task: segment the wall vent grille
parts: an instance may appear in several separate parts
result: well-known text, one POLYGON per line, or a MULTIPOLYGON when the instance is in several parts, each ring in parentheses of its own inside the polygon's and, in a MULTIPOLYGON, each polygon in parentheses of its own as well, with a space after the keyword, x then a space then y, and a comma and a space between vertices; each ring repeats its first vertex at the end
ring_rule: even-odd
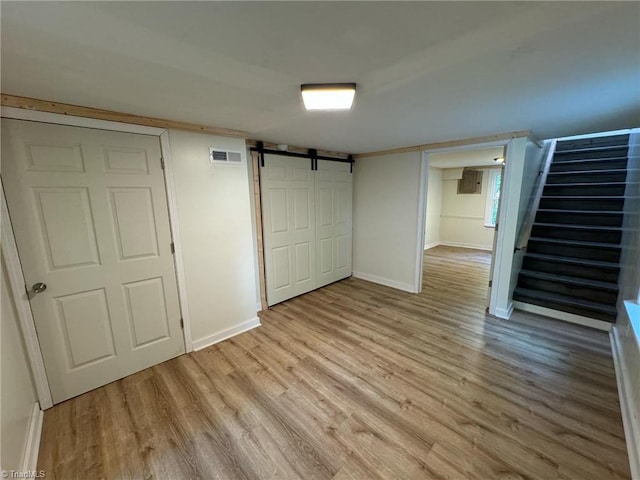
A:
POLYGON ((241 165, 243 161, 241 151, 226 150, 214 147, 209 147, 209 160, 211 164, 241 165))

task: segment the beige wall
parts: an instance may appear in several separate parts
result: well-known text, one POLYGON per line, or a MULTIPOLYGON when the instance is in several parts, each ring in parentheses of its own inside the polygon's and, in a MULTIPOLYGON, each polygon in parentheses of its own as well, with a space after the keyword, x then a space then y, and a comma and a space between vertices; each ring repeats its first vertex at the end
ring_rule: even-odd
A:
POLYGON ((256 319, 256 279, 248 171, 246 165, 246 148, 244 140, 179 131, 170 131, 170 138, 177 204, 186 280, 187 298, 195 349, 229 331, 239 328, 245 323, 256 319), (209 146, 241 151, 245 164, 236 166, 226 165, 213 165, 209 163, 209 146))
POLYGON ((353 272, 354 276, 408 291, 414 291, 418 269, 416 254, 422 240, 422 218, 419 222, 419 215, 422 151, 365 158, 357 160, 354 167, 353 206, 353 272))
POLYGON ((22 462, 31 414, 34 405, 37 401, 36 393, 24 343, 19 324, 17 312, 12 298, 5 265, 4 255, 2 255, 2 275, 0 289, 1 324, 0 329, 0 367, 1 373, 0 396, 0 430, 1 434, 0 443, 0 463, 3 470, 21 470, 22 462))
POLYGON ((426 210, 424 249, 440 244, 440 228, 442 205, 442 169, 430 167, 428 170, 426 210))
POLYGON ((457 194, 458 180, 442 180, 442 207, 440 229, 440 244, 490 250, 493 246, 494 228, 484 226, 485 209, 489 187, 490 168, 478 169, 483 171, 481 194, 457 194))

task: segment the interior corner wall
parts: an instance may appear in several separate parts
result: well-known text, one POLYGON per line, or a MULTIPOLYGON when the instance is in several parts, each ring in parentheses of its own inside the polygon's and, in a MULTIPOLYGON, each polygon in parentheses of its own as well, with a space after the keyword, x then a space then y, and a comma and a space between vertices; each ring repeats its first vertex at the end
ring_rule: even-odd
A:
MULTIPOLYGON (((620 289, 618 305, 618 312, 624 311, 623 300, 634 300, 640 304, 640 129, 631 134, 628 164, 626 199, 624 207, 625 211, 621 244, 622 249, 619 283, 620 289)), ((628 322, 626 315, 619 315, 617 322, 619 327, 625 328, 628 322)))
POLYGON ((483 172, 481 190, 480 194, 457 194, 458 180, 442 180, 442 191, 440 229, 440 241, 442 245, 489 250, 493 250, 494 228, 485 227, 485 215, 487 198, 490 188, 489 183, 491 168, 477 168, 483 172))
MULTIPOLYGON (((524 163, 522 169, 522 179, 521 188, 518 206, 516 238, 517 243, 524 226, 524 222, 527 216, 528 210, 532 204, 533 198, 536 193, 534 190, 543 167, 547 151, 545 148, 539 146, 530 140, 527 140, 525 148, 524 159, 524 163)), ((524 257, 524 253, 521 251, 514 252, 509 288, 509 298, 511 298, 515 289, 524 257)))
POLYGON ((419 267, 416 261, 416 252, 422 241, 422 219, 418 219, 421 202, 422 164, 422 151, 410 152, 357 159, 354 166, 353 207, 353 276, 410 292, 416 292, 415 283, 419 267))
POLYGON ((631 133, 628 163, 627 184, 621 245, 622 251, 620 263, 621 267, 619 279, 618 316, 612 331, 614 353, 617 357, 619 368, 617 372, 622 389, 620 399, 624 416, 628 450, 632 471, 636 475, 640 475, 640 342, 638 338, 640 331, 640 307, 626 309, 624 301, 640 303, 640 128, 631 133))
POLYGON ((194 348, 200 348, 243 330, 243 326, 257 322, 256 313, 256 277, 249 180, 245 140, 174 130, 169 133, 178 216, 186 282, 187 298, 194 348), (242 152, 243 165, 214 165, 209 162, 209 150, 210 146, 242 152))
POLYGON ((424 248, 427 249, 435 246, 440 243, 440 228, 442 208, 442 169, 433 167, 429 167, 428 172, 427 182, 425 232, 424 248))
POLYGON ((0 340, 0 368, 1 372, 0 397, 0 464, 3 470, 21 470, 33 407, 37 400, 37 394, 19 322, 18 315, 12 296, 3 253, 1 263, 2 274, 0 286, 0 305, 1 311, 0 340))
MULTIPOLYGON (((529 167, 525 168, 527 151, 534 152, 528 146, 530 142, 526 137, 519 137, 511 140, 506 146, 505 167, 502 189, 502 199, 499 213, 496 249, 494 256, 494 269, 493 274, 490 307, 489 313, 502 318, 509 318, 513 307, 512 296, 515 283, 513 283, 515 266, 514 259, 514 252, 518 234, 524 217, 521 207, 523 191, 528 186, 523 184, 524 176, 529 167)), ((530 197, 530 192, 525 196, 530 197)), ((531 181, 530 177, 527 182, 531 181)))

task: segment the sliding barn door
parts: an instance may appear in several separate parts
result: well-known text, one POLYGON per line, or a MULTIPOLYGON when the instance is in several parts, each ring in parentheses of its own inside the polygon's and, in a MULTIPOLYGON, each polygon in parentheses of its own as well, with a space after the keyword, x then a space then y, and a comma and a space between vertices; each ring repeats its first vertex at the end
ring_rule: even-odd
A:
POLYGON ((318 160, 316 171, 311 170, 311 161, 307 159, 267 154, 261 172, 261 185, 267 302, 270 306, 349 276, 352 272, 352 179, 350 163, 318 160))
POLYGON ((338 162, 318 160, 317 171, 314 172, 315 190, 317 265, 317 288, 352 275, 352 177, 350 164, 338 162))
POLYGON ((262 199, 267 300, 269 305, 278 303, 316 288, 316 246, 314 201, 315 191, 310 162, 297 158, 272 155, 265 155, 265 164, 261 171, 261 189, 262 199))

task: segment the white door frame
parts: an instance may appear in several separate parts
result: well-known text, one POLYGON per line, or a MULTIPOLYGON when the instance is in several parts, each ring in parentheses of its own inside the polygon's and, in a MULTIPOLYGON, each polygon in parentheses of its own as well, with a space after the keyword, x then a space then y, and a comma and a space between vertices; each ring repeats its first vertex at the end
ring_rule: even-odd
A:
MULTIPOLYGON (((426 199, 428 174, 429 154, 482 149, 496 147, 505 147, 514 139, 503 139, 503 140, 456 146, 432 149, 422 151, 421 166, 421 173, 418 215, 418 244, 416 252, 416 266, 417 264, 415 291, 419 293, 422 290, 423 270, 422 266, 424 253, 424 241, 426 222, 426 210, 428 207, 426 199)), ((501 277, 498 275, 499 269, 494 267, 493 271, 492 286, 492 293, 489 299, 489 312, 493 312, 496 295, 494 294, 500 286, 501 277)), ((501 258, 498 252, 502 253, 504 230, 499 228, 495 235, 496 238, 494 242, 496 246, 492 252, 492 265, 501 258)), ((509 180, 508 164, 505 163, 505 178, 503 184, 509 180)), ((500 202, 502 203, 504 197, 501 193, 500 202)))
MULTIPOLYGON (((184 263, 178 219, 174 177, 168 129, 160 128, 44 112, 8 107, 1 107, 0 116, 4 118, 97 129, 154 136, 160 138, 161 152, 164 162, 164 174, 171 232, 175 250, 174 259, 180 308, 183 324, 183 334, 186 353, 193 351, 190 320, 187 299, 184 263)), ((25 284, 8 210, 2 188, 2 201, 1 222, 3 253, 7 265, 12 295, 17 308, 22 332, 31 366, 41 408, 46 409, 53 405, 45 368, 28 299, 24 293, 25 284)))

